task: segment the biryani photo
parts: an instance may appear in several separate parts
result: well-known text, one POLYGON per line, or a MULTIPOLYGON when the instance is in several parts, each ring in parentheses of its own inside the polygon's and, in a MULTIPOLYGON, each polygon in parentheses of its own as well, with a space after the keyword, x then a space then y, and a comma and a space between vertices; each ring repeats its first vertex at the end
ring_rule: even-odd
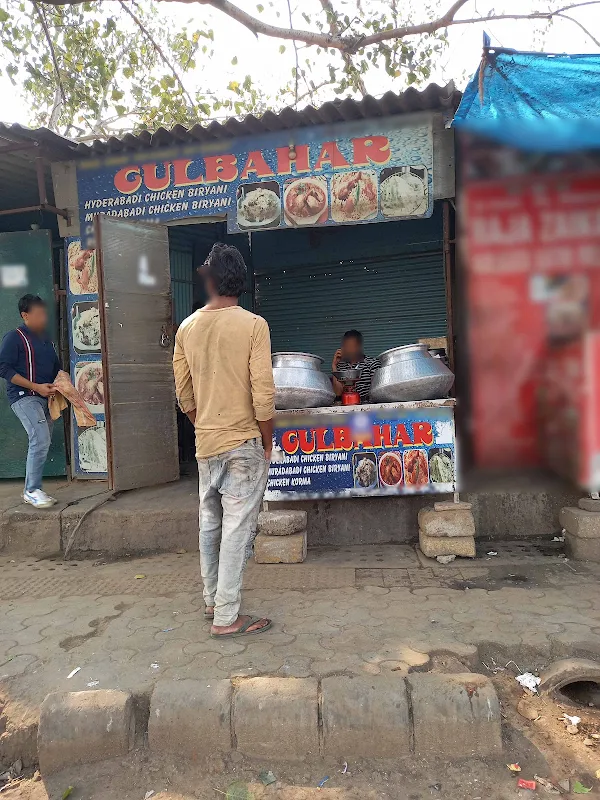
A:
POLYGON ((408 450, 403 453, 405 484, 408 486, 421 486, 429 483, 427 456, 426 452, 422 450, 408 450))
POLYGON ((430 451, 429 456, 429 467, 430 479, 432 483, 452 483, 454 480, 454 469, 452 457, 452 451, 448 448, 437 448, 430 451))
POLYGON ((95 413, 104 413, 104 393, 102 367, 102 363, 98 361, 77 363, 75 370, 75 387, 91 411, 95 413))
POLYGON ((377 192, 377 180, 374 172, 362 170, 335 175, 332 180, 332 189, 331 214, 334 221, 339 222, 345 222, 371 219, 376 216, 378 203, 377 192))
POLYGON ((382 456, 379 461, 379 473, 382 484, 389 487, 394 487, 400 484, 402 480, 402 464, 400 459, 396 454, 388 453, 382 456))
MULTIPOLYGON (((240 187, 239 191, 237 217, 238 225, 251 228, 267 226, 279 221, 281 208, 279 195, 273 189, 261 186, 257 184, 251 184, 257 188, 240 187)), ((270 181, 269 185, 278 186, 270 181)))
POLYGON ((74 241, 69 244, 67 256, 68 264, 69 284, 71 293, 76 295, 87 294, 94 294, 98 292, 98 281, 95 252, 94 250, 82 250, 81 245, 79 241, 74 241))
POLYGON ((377 483, 377 472, 374 457, 370 458, 365 456, 355 457, 354 480, 356 488, 369 488, 373 486, 377 483))
POLYGON ((380 186, 380 195, 381 211, 384 216, 393 217, 411 216, 426 213, 428 206, 428 198, 427 175, 425 168, 417 168, 405 167, 397 170, 383 179, 380 186))
POLYGON ((87 429, 79 433, 77 438, 78 448, 78 458, 80 469, 85 472, 92 473, 107 473, 107 457, 106 430, 103 423, 99 423, 96 427, 87 429))
POLYGON ((297 225, 311 225, 316 223, 326 209, 327 203, 326 183, 324 178, 317 177, 308 179, 297 179, 290 182, 286 187, 284 195, 284 203, 286 219, 289 223, 297 225))
POLYGON ((72 328, 74 349, 80 352, 99 352, 100 348, 100 320, 98 304, 91 304, 75 303, 72 310, 72 328))

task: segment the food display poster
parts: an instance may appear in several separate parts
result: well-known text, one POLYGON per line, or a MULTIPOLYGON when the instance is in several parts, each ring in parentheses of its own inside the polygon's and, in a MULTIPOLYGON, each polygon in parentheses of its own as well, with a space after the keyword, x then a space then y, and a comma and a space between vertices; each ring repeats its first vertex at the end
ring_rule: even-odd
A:
POLYGON ((407 124, 391 119, 378 121, 360 121, 246 137, 149 154, 133 153, 78 163, 77 174, 82 238, 88 247, 93 247, 93 217, 99 213, 123 218, 158 222, 195 217, 227 218, 229 232, 376 222, 430 216, 433 210, 433 141, 430 121, 407 124))
POLYGON ((359 407, 339 413, 277 412, 275 419, 274 454, 269 470, 265 500, 356 497, 434 493, 450 493, 456 490, 456 466, 454 416, 452 406, 406 409, 388 408, 370 412, 359 407))
MULTIPOLYGON (((477 181, 466 185, 462 208, 466 238, 468 282, 468 321, 473 455, 477 466, 492 469, 536 466, 547 462, 543 425, 544 386, 553 360, 569 351, 569 347, 582 342, 587 332, 600 329, 600 171, 585 174, 533 175, 524 179, 506 178, 500 181, 477 181)), ((579 434, 571 436, 569 447, 578 448, 579 434)), ((572 480, 580 480, 581 471, 571 471, 572 480)), ((572 391, 572 381, 564 375, 564 384, 572 391)))
POLYGON ((95 251, 83 249, 79 238, 66 238, 65 243, 65 255, 67 295, 67 317, 68 321, 71 381, 82 396, 87 406, 96 419, 96 427, 78 428, 74 413, 71 411, 73 449, 72 469, 74 477, 103 479, 107 477, 107 455, 104 398, 104 387, 102 376, 101 332, 98 299, 98 277, 95 251))

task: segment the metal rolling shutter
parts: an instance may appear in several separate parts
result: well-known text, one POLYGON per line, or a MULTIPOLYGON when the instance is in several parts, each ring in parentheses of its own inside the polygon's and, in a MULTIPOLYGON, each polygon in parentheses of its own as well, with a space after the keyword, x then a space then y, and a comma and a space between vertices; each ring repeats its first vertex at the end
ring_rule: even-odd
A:
MULTIPOLYGON (((315 264, 319 250, 295 250, 292 257, 297 264, 289 266, 279 250, 270 263, 254 254, 256 303, 256 311, 268 320, 271 330, 273 352, 286 350, 312 352, 324 358, 324 369, 328 369, 343 332, 350 328, 356 328, 364 334, 366 354, 375 356, 389 348, 414 342, 420 337, 446 336, 446 301, 441 237, 427 236, 415 240, 398 244, 398 254, 390 254, 396 234, 392 228, 393 222, 367 227, 379 230, 377 240, 370 230, 369 253, 353 259, 333 261, 331 251, 328 262, 315 264)), ((344 246, 340 239, 340 253, 344 255, 344 246)), ((339 231, 340 237, 344 237, 345 231, 339 231)))

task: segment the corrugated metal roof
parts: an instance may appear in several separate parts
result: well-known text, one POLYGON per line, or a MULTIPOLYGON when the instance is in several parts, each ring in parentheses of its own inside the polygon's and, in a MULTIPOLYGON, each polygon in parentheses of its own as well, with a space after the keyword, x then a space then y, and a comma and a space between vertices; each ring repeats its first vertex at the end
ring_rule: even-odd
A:
POLYGON ((104 141, 96 140, 89 144, 79 142, 75 156, 81 157, 162 147, 188 143, 214 141, 235 137, 348 121, 406 114, 411 112, 445 110, 453 114, 461 100, 461 94, 451 81, 445 88, 432 83, 422 91, 410 88, 399 94, 389 91, 380 98, 367 96, 358 101, 350 98, 325 103, 317 108, 309 106, 301 111, 288 107, 277 113, 269 111, 259 117, 250 114, 242 120, 231 118, 222 123, 214 121, 205 126, 198 124, 190 128, 180 125, 168 130, 160 126, 153 134, 146 130, 138 134, 128 133, 121 137, 111 137, 104 141))
POLYGON ((17 124, 8 125, 0 122, 0 210, 4 210, 39 205, 39 197, 37 175, 35 161, 36 157, 44 157, 44 174, 47 198, 50 204, 54 203, 53 187, 50 175, 49 161, 73 158, 76 147, 75 143, 61 137, 44 128, 30 129, 17 124), (31 145, 31 149, 2 152, 3 148, 7 148, 12 145, 31 145))

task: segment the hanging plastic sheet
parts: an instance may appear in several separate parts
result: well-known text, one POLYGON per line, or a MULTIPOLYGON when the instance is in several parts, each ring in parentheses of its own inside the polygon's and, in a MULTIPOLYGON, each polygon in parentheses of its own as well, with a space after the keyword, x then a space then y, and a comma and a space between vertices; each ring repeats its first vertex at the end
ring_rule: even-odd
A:
POLYGON ((541 152, 561 152, 600 148, 600 55, 559 55, 498 50, 486 47, 480 67, 468 84, 452 124, 455 128, 464 129, 514 147, 541 152))

